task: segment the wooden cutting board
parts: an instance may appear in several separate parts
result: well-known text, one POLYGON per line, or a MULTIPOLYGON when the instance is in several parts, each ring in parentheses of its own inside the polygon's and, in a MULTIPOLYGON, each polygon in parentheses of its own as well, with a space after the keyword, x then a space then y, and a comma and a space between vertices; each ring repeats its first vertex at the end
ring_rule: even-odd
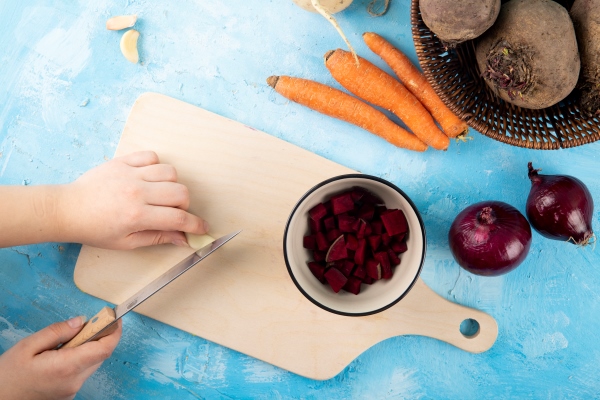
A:
MULTIPOLYGON (((159 94, 147 93, 138 98, 127 121, 115 156, 139 150, 155 150, 163 163, 170 163, 177 168, 180 181, 188 186, 192 201, 190 211, 208 220, 214 237, 240 229, 243 233, 137 308, 136 312, 306 377, 321 380, 334 377, 365 350, 383 340, 398 335, 422 335, 442 340, 467 351, 477 353, 489 349, 496 339, 498 330, 495 320, 485 313, 449 302, 435 293, 420 279, 405 298, 386 311, 367 317, 349 317, 332 314, 315 306, 298 291, 288 274, 282 252, 283 232, 288 216, 298 199, 310 188, 324 179, 354 171, 252 128, 180 101, 159 94), (458 329, 465 319, 475 319, 480 325, 479 333, 466 338, 458 329)), ((75 268, 74 281, 81 290, 117 305, 193 251, 168 245, 125 251, 112 251, 83 246, 75 268)))

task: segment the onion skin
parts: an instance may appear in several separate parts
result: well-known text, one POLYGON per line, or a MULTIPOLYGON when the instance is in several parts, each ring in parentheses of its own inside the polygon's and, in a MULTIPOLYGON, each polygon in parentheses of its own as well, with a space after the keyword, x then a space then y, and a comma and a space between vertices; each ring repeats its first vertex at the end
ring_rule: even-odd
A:
POLYGON ((527 216, 533 228, 545 237, 556 240, 571 241, 578 245, 587 245, 594 234, 591 222, 593 214, 593 199, 587 187, 577 178, 564 175, 544 175, 538 174, 538 170, 534 169, 531 162, 528 162, 528 173, 532 186, 527 200, 526 211, 527 216))
POLYGON ((532 235, 530 226, 526 218, 514 207, 506 203, 498 201, 486 201, 471 205, 458 214, 451 226, 448 237, 451 251, 457 263, 466 270, 474 274, 486 276, 495 276, 504 274, 516 268, 526 258, 530 248, 532 235))

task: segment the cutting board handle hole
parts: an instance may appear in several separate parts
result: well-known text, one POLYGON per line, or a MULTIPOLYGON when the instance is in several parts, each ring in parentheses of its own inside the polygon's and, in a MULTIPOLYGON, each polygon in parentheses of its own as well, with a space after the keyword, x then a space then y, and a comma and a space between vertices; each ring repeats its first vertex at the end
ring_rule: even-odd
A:
POLYGON ((460 326, 460 331, 463 336, 470 339, 470 338, 474 338, 479 334, 480 330, 480 327, 479 322, 473 319, 469 318, 464 320, 463 320, 460 326))

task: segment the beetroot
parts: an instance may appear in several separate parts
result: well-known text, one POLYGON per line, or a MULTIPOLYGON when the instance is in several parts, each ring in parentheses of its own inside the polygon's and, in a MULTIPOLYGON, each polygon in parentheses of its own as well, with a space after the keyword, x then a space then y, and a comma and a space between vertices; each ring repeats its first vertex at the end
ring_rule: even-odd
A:
POLYGON ((325 279, 332 289, 337 293, 343 288, 346 283, 348 279, 343 273, 336 268, 331 266, 324 274, 325 279))
POLYGON ((336 195, 310 209, 308 218, 310 233, 303 237, 303 246, 312 253, 313 260, 306 263, 313 274, 321 283, 327 283, 336 293, 343 289, 348 292, 356 294, 360 293, 361 283, 370 284, 377 280, 392 278, 395 267, 401 263, 400 254, 407 250, 406 238, 408 231, 408 223, 401 209, 387 209, 380 198, 362 188, 353 189, 336 195))

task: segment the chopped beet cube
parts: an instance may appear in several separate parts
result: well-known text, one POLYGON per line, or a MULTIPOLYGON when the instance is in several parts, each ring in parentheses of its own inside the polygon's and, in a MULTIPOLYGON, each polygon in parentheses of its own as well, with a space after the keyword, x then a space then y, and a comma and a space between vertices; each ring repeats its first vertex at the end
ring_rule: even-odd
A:
POLYGON ((323 203, 327 212, 327 215, 332 215, 332 205, 331 200, 329 200, 323 203))
POLYGON ((315 235, 315 239, 317 246, 318 250, 324 251, 328 249, 329 247, 329 243, 324 233, 322 232, 317 232, 315 235))
POLYGON ((386 246, 390 244, 392 239, 391 238, 387 232, 384 232, 381 236, 382 241, 385 246, 386 244, 386 246))
POLYGON ((368 259, 366 263, 366 272, 368 276, 375 280, 377 280, 381 279, 382 275, 382 269, 380 264, 378 260, 372 259, 368 259))
POLYGON ((379 235, 372 235, 367 237, 370 247, 372 251, 376 251, 381 243, 381 236, 379 235))
POLYGON ((314 252, 313 250, 313 255, 314 261, 318 262, 326 260, 325 259, 326 253, 325 251, 321 251, 315 250, 314 252))
POLYGON ((365 277, 366 273, 366 269, 364 265, 358 265, 354 270, 352 274, 354 276, 360 279, 362 279, 365 277))
POLYGON ((340 231, 345 232, 354 232, 354 231, 353 227, 356 222, 357 218, 349 215, 344 214, 337 217, 338 221, 338 227, 340 231))
POLYGON ((310 250, 315 250, 316 248, 316 243, 315 236, 313 235, 303 236, 303 247, 310 250))
POLYGON ((335 267, 331 267, 323 274, 326 280, 334 291, 334 292, 338 293, 346 283, 348 279, 335 267))
POLYGON ((381 266, 381 278, 384 279, 389 279, 392 277, 393 273, 391 267, 390 260, 387 252, 378 252, 374 254, 375 259, 378 261, 381 266))
POLYGON ((338 215, 350 211, 354 210, 354 202, 350 192, 345 192, 331 198, 332 209, 333 215, 338 215))
POLYGON ((315 233, 321 231, 322 231, 322 221, 320 220, 316 221, 311 218, 309 218, 309 225, 311 233, 315 233))
POLYGON ((356 251, 358 247, 358 241, 355 235, 351 234, 347 234, 345 237, 347 250, 356 251))
POLYGON ((368 236, 372 234, 373 232, 372 228, 370 224, 367 224, 365 230, 365 236, 368 236))
POLYGON ((379 220, 375 220, 371 222, 371 228, 372 226, 373 233, 379 235, 383 233, 383 225, 381 221, 379 220))
POLYGON ((354 187, 351 193, 352 198, 354 202, 360 202, 365 194, 367 193, 365 189, 358 187, 354 187))
POLYGON ((346 259, 344 260, 339 260, 342 261, 342 265, 338 267, 336 266, 346 277, 352 276, 351 275, 355 265, 353 261, 346 259))
POLYGON ((359 220, 360 222, 358 231, 357 232, 357 238, 364 238, 367 226, 366 222, 364 220, 360 219, 359 220))
POLYGON ((347 257, 347 253, 346 244, 344 240, 344 236, 340 235, 331 245, 328 250, 326 256, 326 262, 330 262, 343 259, 347 257))
POLYGON ((327 240, 331 243, 337 239, 342 234, 338 229, 334 229, 332 230, 327 232, 326 235, 327 240))
POLYGON ((391 210, 391 211, 382 215, 381 218, 383 224, 388 234, 391 236, 399 235, 408 231, 408 224, 405 216, 402 210, 391 210))
POLYGON ((359 219, 358 219, 353 223, 352 228, 352 229, 354 232, 358 232, 360 228, 361 224, 361 220, 359 219))
POLYGON ((390 243, 390 247, 395 253, 400 254, 406 252, 408 248, 407 249, 407 245, 405 241, 400 242, 396 241, 392 241, 391 245, 390 243))
POLYGON ((333 216, 332 217, 328 217, 323 220, 323 224, 326 231, 328 231, 332 230, 336 228, 335 219, 333 216))
POLYGON ((357 217, 362 219, 366 221, 371 221, 374 217, 375 211, 375 207, 371 204, 366 204, 363 206, 358 210, 357 217))
POLYGON ((401 263, 401 259, 398 256, 392 249, 388 249, 387 252, 392 266, 396 266, 400 264, 401 263))
POLYGON ((359 279, 355 277, 350 277, 346 283, 343 288, 347 291, 356 295, 358 295, 360 292, 362 281, 359 279))
POLYGON ((366 275, 365 276, 362 281, 363 281, 363 283, 370 285, 374 282, 373 278, 369 277, 371 276, 366 275))
POLYGON ((351 250, 349 250, 347 246, 346 246, 348 250, 347 251, 348 256, 346 257, 350 260, 354 260, 355 251, 351 250))
POLYGON ((321 219, 327 215, 327 209, 326 209, 324 204, 323 203, 319 203, 311 209, 309 210, 309 214, 312 219, 316 221, 320 220, 321 219))
POLYGON ((322 283, 326 283, 326 281, 324 277, 325 269, 325 265, 322 263, 313 261, 308 263, 308 266, 310 270, 317 279, 322 283))
POLYGON ((363 238, 359 239, 358 240, 358 245, 357 249, 355 253, 354 260, 355 264, 362 265, 364 264, 365 260, 366 251, 366 247, 367 241, 363 238))

